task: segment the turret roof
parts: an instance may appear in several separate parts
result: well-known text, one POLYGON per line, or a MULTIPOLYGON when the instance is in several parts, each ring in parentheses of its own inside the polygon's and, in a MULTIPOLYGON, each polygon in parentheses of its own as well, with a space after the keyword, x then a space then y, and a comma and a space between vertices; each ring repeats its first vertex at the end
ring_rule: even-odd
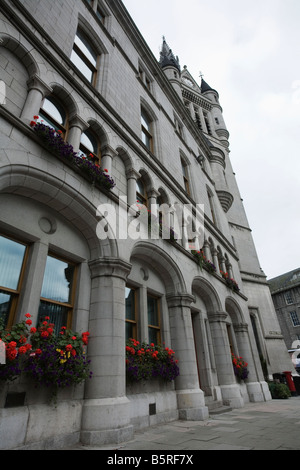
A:
POLYGON ((172 66, 178 69, 179 73, 181 71, 178 56, 175 57, 171 49, 168 45, 164 37, 163 38, 163 42, 162 49, 160 53, 160 60, 159 62, 162 67, 172 66))

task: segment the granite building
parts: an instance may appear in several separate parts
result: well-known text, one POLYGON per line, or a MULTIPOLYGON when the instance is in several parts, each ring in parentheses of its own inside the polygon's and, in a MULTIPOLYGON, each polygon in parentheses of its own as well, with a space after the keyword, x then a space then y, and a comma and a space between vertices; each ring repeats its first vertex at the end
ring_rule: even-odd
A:
POLYGON ((300 345, 300 315, 299 311, 300 303, 300 268, 294 270, 276 277, 269 280, 270 289, 275 309, 287 349, 291 349, 295 347, 295 343, 300 345))
POLYGON ((160 57, 154 56, 120 0, 2 0, 0 8, 0 295, 0 313, 7 325, 13 325, 29 311, 35 323, 41 314, 48 313, 59 324, 66 324, 78 332, 90 331, 88 350, 94 377, 84 385, 58 395, 56 407, 48 405, 46 393, 31 391, 25 380, 0 387, 0 448, 53 448, 79 442, 89 445, 116 443, 129 439, 134 431, 152 424, 180 419, 204 420, 219 406, 241 407, 249 401, 263 401, 271 399, 266 378, 291 367, 264 273, 261 269, 229 156, 229 133, 225 124, 219 93, 203 80, 199 84, 179 61, 164 38, 160 57), (161 343, 174 350, 179 361, 180 375, 171 383, 146 382, 134 385, 126 381, 125 346, 128 337, 155 344, 161 343), (41 122, 58 134, 66 145, 58 149, 46 143, 35 131, 35 126, 41 122), (231 353, 246 359, 249 372, 248 380, 239 382, 234 373, 231 353), (159 223, 159 235, 142 230, 140 217, 144 207, 159 223), (24 401, 12 409, 5 406, 7 394, 20 393, 24 401), (66 150, 76 153, 77 159, 90 160, 86 167, 69 161, 66 150), (90 167, 97 175, 102 167, 101 180, 91 181, 90 167), (162 227, 168 227, 170 236, 164 237, 162 227))

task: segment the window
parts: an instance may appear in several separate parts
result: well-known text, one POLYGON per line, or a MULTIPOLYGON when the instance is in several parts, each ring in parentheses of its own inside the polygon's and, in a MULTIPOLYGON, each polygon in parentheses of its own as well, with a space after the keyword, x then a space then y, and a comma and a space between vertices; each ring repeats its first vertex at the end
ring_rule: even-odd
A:
POLYGON ((212 220, 212 221, 216 226, 216 219, 214 205, 213 200, 213 196, 210 191, 207 192, 208 196, 208 199, 211 212, 212 220))
POLYGON ((131 339, 129 338, 137 339, 137 328, 136 309, 137 303, 136 299, 137 295, 137 291, 134 289, 126 286, 125 291, 125 300, 126 322, 126 340, 131 339))
POLYGON ((290 316, 294 327, 299 326, 300 326, 300 321, 298 315, 296 311, 292 311, 291 313, 290 311, 290 316))
POLYGON ((285 293, 285 300, 287 305, 293 304, 293 298, 292 293, 293 292, 289 291, 285 293))
POLYGON ((76 34, 72 52, 71 56, 71 60, 78 69, 90 83, 95 84, 97 70, 98 54, 92 46, 84 34, 79 30, 78 30, 76 34))
POLYGON ((212 134, 211 128, 209 120, 207 113, 203 113, 204 115, 205 124, 207 129, 207 132, 209 135, 213 135, 212 134))
POLYGON ((39 118, 38 122, 44 121, 46 124, 57 131, 61 132, 61 134, 64 138, 66 135, 66 129, 67 115, 62 105, 55 98, 51 96, 52 97, 45 98, 41 110, 40 108, 39 118))
POLYGON ((189 183, 188 173, 187 166, 183 159, 181 159, 181 163, 183 179, 184 187, 185 191, 189 194, 190 194, 190 190, 189 183))
POLYGON ((148 204, 146 190, 145 185, 142 179, 138 179, 136 183, 136 202, 147 207, 148 204))
POLYGON ((101 157, 100 148, 100 143, 98 138, 95 134, 95 133, 89 130, 88 130, 83 133, 82 133, 81 137, 80 148, 81 156, 86 156, 86 157, 90 156, 99 162, 101 157))
POLYGON ((160 318, 159 303, 159 299, 155 297, 148 294, 147 299, 148 321, 148 339, 149 343, 159 344, 161 340, 160 331, 160 318))
POLYGON ((153 150, 153 145, 152 126, 152 122, 150 118, 146 112, 142 110, 141 117, 141 122, 142 140, 145 146, 152 152, 153 150))
POLYGON ((70 263, 67 261, 59 259, 51 255, 48 255, 44 275, 39 310, 39 320, 45 316, 49 316, 51 322, 55 323, 56 333, 59 333, 61 326, 65 325, 70 328, 73 310, 76 269, 75 265, 70 263))
POLYGON ((87 0, 87 1, 90 5, 92 7, 101 23, 103 24, 105 23, 105 19, 106 15, 100 5, 99 6, 98 0, 87 0))
POLYGON ((10 327, 13 323, 20 292, 20 289, 24 272, 26 256, 27 254, 27 246, 3 236, 0 236, 0 320, 2 320, 5 326, 10 327))

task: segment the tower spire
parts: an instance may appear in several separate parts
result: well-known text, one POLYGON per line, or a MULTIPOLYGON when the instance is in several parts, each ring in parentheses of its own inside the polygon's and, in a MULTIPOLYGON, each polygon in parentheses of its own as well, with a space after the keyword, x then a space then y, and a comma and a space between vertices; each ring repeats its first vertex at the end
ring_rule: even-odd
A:
POLYGON ((159 61, 162 68, 166 67, 171 66, 175 67, 179 72, 181 72, 178 55, 175 57, 171 49, 168 45, 166 41, 165 36, 163 36, 163 41, 162 48, 160 54, 160 61, 159 61))

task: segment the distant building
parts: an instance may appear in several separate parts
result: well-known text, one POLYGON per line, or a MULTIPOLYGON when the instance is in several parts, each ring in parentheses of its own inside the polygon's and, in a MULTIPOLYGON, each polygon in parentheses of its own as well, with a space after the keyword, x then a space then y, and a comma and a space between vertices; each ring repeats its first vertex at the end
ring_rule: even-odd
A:
POLYGON ((225 124, 219 93, 202 80, 200 84, 178 60, 164 38, 159 59, 154 56, 120 0, 1 0, 0 19, 0 78, 4 83, 0 109, 0 309, 2 319, 10 326, 29 311, 35 325, 40 315, 48 314, 59 325, 66 324, 77 332, 90 331, 88 352, 94 377, 73 394, 59 395, 56 407, 49 407, 46 394, 30 392, 23 381, 0 391, 0 448, 49 448, 79 441, 94 445, 118 443, 131 438, 133 431, 157 423, 178 419, 205 420, 212 410, 225 404, 237 409, 250 401, 257 402, 271 399, 265 377, 291 368, 265 275, 261 268, 229 156, 229 133, 225 124), (125 343, 130 338, 172 348, 179 360, 180 374, 173 383, 143 383, 136 387, 127 382, 125 363, 125 343), (126 236, 129 225, 134 226, 141 206, 146 207, 162 228, 156 236, 126 236), (65 140, 61 150, 39 136, 31 123, 33 119, 44 122, 65 140), (233 372, 232 353, 248 362, 249 378, 241 383, 233 372), (92 180, 100 165, 116 184, 111 191, 92 180), (5 395, 17 392, 25 401, 17 408, 5 408, 5 395), (67 143, 85 163, 66 159, 67 143), (118 217, 110 220, 106 207, 114 210, 118 217), (163 227, 171 229, 169 237, 162 237, 163 227), (164 221, 162 206, 170 208, 164 221), (198 217, 201 222, 200 231, 196 232, 198 217), (181 208, 189 206, 190 212, 185 214, 181 208), (128 210, 138 202, 137 209, 128 210))
POLYGON ((271 294, 281 331, 283 335, 286 346, 288 350, 295 348, 296 343, 300 345, 300 268, 294 270, 276 277, 268 281, 269 283, 271 294))

